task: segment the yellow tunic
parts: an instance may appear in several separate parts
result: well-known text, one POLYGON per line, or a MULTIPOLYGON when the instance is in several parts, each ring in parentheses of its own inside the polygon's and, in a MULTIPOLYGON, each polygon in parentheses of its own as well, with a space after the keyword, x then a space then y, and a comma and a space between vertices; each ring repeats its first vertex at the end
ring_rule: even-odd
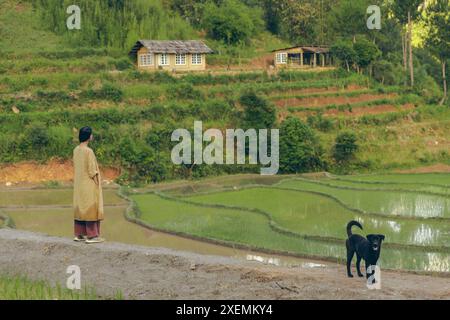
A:
POLYGON ((73 151, 74 179, 73 207, 74 209, 74 219, 80 221, 94 221, 103 220, 104 216, 103 205, 103 198, 100 173, 97 161, 94 153, 92 149, 86 146, 78 145, 73 151), (98 186, 93 178, 98 174, 98 186))

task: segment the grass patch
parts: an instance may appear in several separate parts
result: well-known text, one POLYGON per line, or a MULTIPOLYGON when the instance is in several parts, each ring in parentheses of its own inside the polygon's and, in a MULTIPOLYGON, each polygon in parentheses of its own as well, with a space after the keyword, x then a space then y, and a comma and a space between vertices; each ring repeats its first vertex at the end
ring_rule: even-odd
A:
MULTIPOLYGON (((16 276, 0 275, 0 300, 97 300, 102 298, 97 295, 94 289, 70 290, 59 285, 52 286, 46 281, 35 281, 23 276, 16 276)), ((123 298, 122 294, 119 292, 109 299, 119 300, 123 298)))

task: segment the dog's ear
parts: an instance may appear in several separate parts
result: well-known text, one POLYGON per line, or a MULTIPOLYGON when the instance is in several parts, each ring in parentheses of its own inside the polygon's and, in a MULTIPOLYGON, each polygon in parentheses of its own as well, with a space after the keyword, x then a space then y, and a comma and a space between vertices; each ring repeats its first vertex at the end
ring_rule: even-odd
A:
POLYGON ((383 241, 385 240, 385 235, 379 234, 379 236, 382 242, 383 241))
POLYGON ((373 242, 373 238, 376 236, 374 234, 370 234, 366 236, 366 237, 369 242, 373 242))

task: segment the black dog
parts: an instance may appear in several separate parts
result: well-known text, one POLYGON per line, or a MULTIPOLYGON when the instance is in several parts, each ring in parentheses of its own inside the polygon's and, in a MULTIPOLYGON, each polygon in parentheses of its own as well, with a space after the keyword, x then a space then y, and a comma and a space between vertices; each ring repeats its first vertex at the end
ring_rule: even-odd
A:
POLYGON ((364 277, 360 270, 360 263, 363 258, 365 262, 366 272, 366 276, 368 279, 370 275, 367 272, 368 267, 372 265, 375 266, 380 256, 382 242, 385 238, 385 236, 380 234, 371 234, 367 235, 367 239, 361 236, 356 234, 352 234, 351 230, 352 226, 356 226, 363 230, 362 226, 359 222, 355 221, 350 221, 347 225, 347 231, 348 239, 346 240, 347 256, 347 271, 348 277, 353 277, 351 270, 351 263, 354 255, 356 252, 357 258, 356 266, 357 272, 359 277, 364 277))

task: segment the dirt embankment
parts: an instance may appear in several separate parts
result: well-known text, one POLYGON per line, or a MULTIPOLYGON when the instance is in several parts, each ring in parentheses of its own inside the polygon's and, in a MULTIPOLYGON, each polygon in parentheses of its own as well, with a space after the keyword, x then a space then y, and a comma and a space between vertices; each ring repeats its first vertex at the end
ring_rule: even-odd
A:
POLYGON ((119 289, 126 298, 137 299, 420 299, 450 299, 450 279, 393 272, 382 272, 382 290, 368 290, 363 279, 357 278, 350 279, 346 277, 344 266, 320 262, 320 267, 311 267, 312 260, 293 267, 280 267, 222 257, 201 255, 158 248, 134 246, 116 243, 107 243, 96 245, 89 245, 72 242, 68 239, 52 237, 29 232, 6 229, 0 229, 0 273, 25 274, 34 279, 43 279, 65 285, 68 275, 65 270, 71 265, 78 265, 81 269, 81 277, 82 285, 95 288, 101 296, 111 296, 119 289))
POLYGON ((323 107, 332 104, 338 105, 359 103, 366 102, 370 102, 382 99, 391 99, 396 97, 396 94, 361 94, 361 95, 349 97, 345 96, 322 96, 316 97, 294 98, 281 99, 274 102, 277 107, 281 108, 296 107, 300 106, 303 107, 316 108, 323 107))
POLYGON ((433 165, 415 168, 402 170, 398 170, 395 172, 400 173, 408 174, 415 173, 450 173, 450 165, 439 163, 433 165))
MULTIPOLYGON (((35 162, 23 162, 12 164, 0 164, 0 184, 13 183, 11 184, 22 183, 38 183, 52 181, 66 182, 73 180, 73 165, 72 161, 66 160, 67 161, 59 160, 52 160, 44 164, 40 164, 35 162)), ((102 179, 112 181, 119 176, 120 170, 115 168, 105 167, 100 167, 102 179)))

